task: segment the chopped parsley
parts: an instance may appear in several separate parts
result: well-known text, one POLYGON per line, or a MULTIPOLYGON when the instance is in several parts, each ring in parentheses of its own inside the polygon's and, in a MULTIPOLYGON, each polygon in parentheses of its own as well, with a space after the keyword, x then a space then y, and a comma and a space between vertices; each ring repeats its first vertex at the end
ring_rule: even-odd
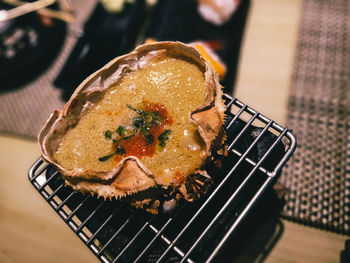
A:
POLYGON ((136 112, 141 115, 145 112, 141 110, 139 110, 135 108, 130 105, 127 105, 128 108, 136 112))
POLYGON ((169 135, 171 134, 171 130, 168 129, 163 132, 163 133, 158 136, 159 144, 160 147, 164 148, 167 140, 169 139, 169 135))
POLYGON ((116 154, 114 153, 107 155, 99 158, 97 159, 101 162, 103 162, 108 160, 116 154))
POLYGON ((109 139, 112 139, 112 132, 109 130, 108 130, 104 132, 105 137, 109 139))
POLYGON ((115 152, 105 156, 98 158, 99 161, 102 162, 106 161, 113 157, 113 156, 117 154, 121 155, 125 155, 125 153, 126 153, 124 148, 120 147, 119 148, 117 145, 116 150, 115 152))
POLYGON ((121 137, 122 135, 122 133, 125 128, 123 126, 119 126, 116 131, 121 137))
POLYGON ((147 145, 152 145, 154 141, 153 135, 151 134, 147 134, 146 137, 146 141, 147 145))
POLYGON ((144 120, 142 116, 136 116, 138 117, 134 117, 132 123, 133 127, 137 129, 140 129, 144 124, 144 120))
MULTIPOLYGON (((117 154, 122 155, 126 155, 126 150, 118 145, 121 140, 127 140, 135 136, 139 132, 145 137, 146 141, 146 145, 154 145, 155 139, 150 132, 151 127, 157 127, 161 126, 164 121, 163 116, 156 111, 152 112, 141 110, 135 108, 128 104, 127 107, 137 113, 138 115, 132 119, 131 126, 127 127, 120 125, 114 131, 108 130, 104 131, 104 136, 115 144, 115 152, 99 158, 97 159, 101 162, 107 161, 115 155, 117 154)), ((169 138, 171 130, 167 129, 161 134, 158 137, 159 142, 156 148, 161 151, 165 146, 166 142, 169 138)))
POLYGON ((154 143, 154 139, 152 135, 150 133, 150 128, 153 127, 160 126, 162 123, 161 119, 161 115, 157 112, 150 112, 136 109, 130 105, 127 105, 128 108, 134 111, 139 114, 139 115, 133 118, 132 123, 133 126, 135 130, 140 132, 145 136, 147 145, 152 144, 154 143))
POLYGON ((121 147, 117 147, 116 152, 116 154, 125 155, 126 153, 125 149, 121 147))
POLYGON ((134 133, 131 129, 123 127, 124 126, 119 126, 116 131, 117 133, 121 138, 121 139, 126 140, 136 135, 134 133))

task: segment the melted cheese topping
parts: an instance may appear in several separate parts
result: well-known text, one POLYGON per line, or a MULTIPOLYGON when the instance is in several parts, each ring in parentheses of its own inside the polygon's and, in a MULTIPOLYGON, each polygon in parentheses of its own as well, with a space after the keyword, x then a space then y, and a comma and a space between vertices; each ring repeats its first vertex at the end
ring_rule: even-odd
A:
POLYGON ((167 58, 160 61, 150 63, 144 68, 126 75, 117 83, 110 87, 102 99, 84 115, 76 126, 65 134, 54 156, 58 163, 67 169, 81 168, 85 170, 93 170, 102 171, 111 169, 119 162, 120 158, 111 158, 103 163, 97 159, 112 152, 113 143, 103 135, 106 130, 116 130, 119 125, 129 125, 133 117, 137 116, 136 112, 128 109, 127 104, 137 108, 146 101, 153 103, 162 103, 173 121, 170 125, 166 125, 165 129, 170 129, 171 133, 163 150, 157 152, 152 156, 141 156, 141 161, 153 174, 159 184, 168 184, 174 181, 174 176, 179 174, 186 177, 202 165, 203 161, 201 154, 205 153, 205 148, 195 125, 189 122, 189 113, 204 102, 206 94, 206 89, 204 85, 204 75, 197 66, 184 60, 172 58, 167 58))

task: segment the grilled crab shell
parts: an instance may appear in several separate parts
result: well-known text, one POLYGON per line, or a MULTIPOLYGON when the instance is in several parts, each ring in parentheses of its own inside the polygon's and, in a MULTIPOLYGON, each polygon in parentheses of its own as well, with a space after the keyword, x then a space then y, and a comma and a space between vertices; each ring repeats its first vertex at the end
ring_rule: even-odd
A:
MULTIPOLYGON (((224 114, 225 107, 222 98, 222 88, 218 82, 216 74, 194 47, 178 42, 159 42, 139 46, 130 53, 116 58, 82 82, 76 90, 61 112, 55 110, 42 129, 39 135, 39 142, 41 146, 42 156, 45 160, 55 166, 62 175, 67 185, 81 192, 95 194, 104 198, 119 198, 132 195, 136 193, 145 192, 149 189, 159 188, 174 192, 177 188, 184 198, 191 201, 199 194, 191 193, 188 189, 199 190, 210 181, 207 173, 199 167, 196 180, 185 180, 175 185, 159 186, 151 172, 143 164, 141 160, 133 156, 124 157, 113 169, 106 171, 85 170, 81 168, 75 168, 71 170, 67 170, 54 160, 53 153, 58 147, 61 138, 68 130, 76 125, 81 115, 96 104, 102 97, 107 89, 124 75, 144 66, 152 56, 160 56, 165 52, 170 55, 184 57, 197 65, 205 74, 205 85, 207 89, 206 97, 202 104, 190 113, 189 121, 196 125, 205 145, 207 159, 212 159, 212 152, 222 152, 223 142, 225 136, 223 128, 224 114)), ((134 202, 139 203, 151 197, 143 196, 134 202)))

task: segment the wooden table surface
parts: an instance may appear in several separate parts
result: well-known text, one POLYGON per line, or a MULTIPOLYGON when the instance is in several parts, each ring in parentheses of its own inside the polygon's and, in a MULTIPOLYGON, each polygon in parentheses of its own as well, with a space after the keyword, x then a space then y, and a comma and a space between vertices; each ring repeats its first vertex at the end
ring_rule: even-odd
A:
MULTIPOLYGON (((96 258, 55 213, 32 187, 27 178, 28 171, 32 164, 39 156, 39 148, 36 142, 3 134, 0 135, 0 262, 99 262, 96 258)), ((286 109, 296 44, 299 19, 301 8, 301 0, 254 0, 251 4, 247 27, 244 38, 236 88, 234 95, 260 112, 281 124, 285 124, 286 109)), ((348 237, 300 225, 282 220, 284 232, 264 262, 340 262, 340 254, 348 237)))

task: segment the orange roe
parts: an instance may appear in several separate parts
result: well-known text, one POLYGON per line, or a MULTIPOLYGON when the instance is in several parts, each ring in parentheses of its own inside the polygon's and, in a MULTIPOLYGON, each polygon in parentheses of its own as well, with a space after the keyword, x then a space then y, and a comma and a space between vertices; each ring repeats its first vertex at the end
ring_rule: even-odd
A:
POLYGON ((167 110, 164 105, 157 103, 155 103, 147 102, 145 107, 145 111, 152 112, 157 112, 163 117, 164 121, 164 125, 167 124, 171 125, 173 122, 172 118, 169 115, 167 111, 167 110))
POLYGON ((126 140, 119 140, 119 147, 125 149, 125 154, 121 155, 117 154, 114 159, 118 161, 127 156, 135 156, 139 158, 143 156, 153 156, 156 152, 156 147, 159 142, 158 138, 165 130, 165 125, 169 125, 173 123, 172 119, 169 115, 164 105, 157 103, 153 103, 147 102, 145 106, 144 111, 151 112, 157 112, 161 117, 161 126, 156 126, 150 127, 149 133, 153 136, 153 144, 148 144, 146 140, 146 136, 138 131, 136 135, 126 140))

